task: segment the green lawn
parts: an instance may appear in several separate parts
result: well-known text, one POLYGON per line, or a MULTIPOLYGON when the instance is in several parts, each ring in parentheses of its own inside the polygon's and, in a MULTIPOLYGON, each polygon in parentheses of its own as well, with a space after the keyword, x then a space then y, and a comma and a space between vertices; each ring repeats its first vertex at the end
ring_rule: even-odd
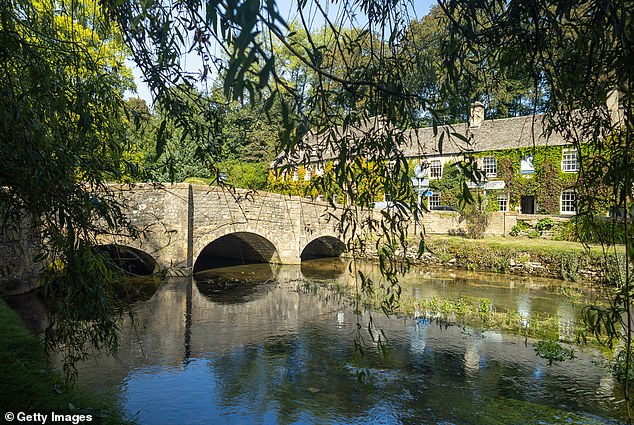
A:
POLYGON ((92 423, 111 424, 128 424, 133 422, 123 420, 121 412, 113 401, 83 393, 63 383, 63 379, 50 368, 49 359, 37 337, 30 333, 23 325, 17 314, 0 299, 0 377, 0 415, 4 416, 7 412, 26 412, 48 414, 52 411, 58 414, 92 415, 92 423))

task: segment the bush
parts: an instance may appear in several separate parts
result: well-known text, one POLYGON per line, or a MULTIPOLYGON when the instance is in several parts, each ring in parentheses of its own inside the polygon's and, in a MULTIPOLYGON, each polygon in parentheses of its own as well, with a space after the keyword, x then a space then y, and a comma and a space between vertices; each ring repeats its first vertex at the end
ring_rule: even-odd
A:
POLYGON ((621 244, 625 243, 625 232, 624 223, 616 222, 604 217, 576 216, 563 225, 562 225, 555 236, 556 239, 561 240, 586 243, 621 244))
POLYGON ((530 227, 523 221, 518 221, 517 224, 512 227, 510 233, 508 233, 512 236, 517 236, 528 229, 530 227))
POLYGON ((485 210, 474 204, 471 204, 466 206, 462 214, 466 221, 467 237, 474 239, 483 239, 485 231, 487 227, 489 213, 485 210))
POLYGON ((561 276, 563 280, 569 281, 576 282, 580 280, 579 271, 580 267, 580 263, 579 256, 574 253, 566 253, 561 253, 560 259, 561 265, 561 276))
POLYGON ((558 227, 554 235, 553 239, 555 240, 575 242, 579 242, 579 240, 574 223, 571 219, 558 227))
POLYGON ((192 177, 188 177, 182 182, 185 183, 200 185, 211 185, 214 181, 213 179, 209 178, 192 177))
POLYGON ((542 235, 541 234, 538 230, 533 229, 528 232, 527 237, 532 238, 538 238, 542 235))
POLYGON ((535 227, 536 230, 540 232, 545 231, 552 229, 555 223, 554 222, 550 217, 546 217, 539 219, 535 227))
MULTIPOLYGON (((227 182, 231 187, 260 190, 266 187, 268 175, 268 164, 264 162, 255 163, 251 163, 236 161, 228 161, 219 166, 227 173, 227 182)), ((303 178, 301 180, 303 183, 303 178)))

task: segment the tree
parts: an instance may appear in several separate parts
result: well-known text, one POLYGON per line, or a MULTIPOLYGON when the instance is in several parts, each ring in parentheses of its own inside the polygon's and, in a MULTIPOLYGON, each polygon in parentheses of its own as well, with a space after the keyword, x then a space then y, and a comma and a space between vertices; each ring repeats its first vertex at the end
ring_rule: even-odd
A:
POLYGON ((144 101, 134 98, 127 100, 128 118, 126 128, 127 147, 123 155, 132 163, 137 164, 140 172, 129 178, 133 180, 168 182, 173 181, 182 182, 189 178, 201 178, 219 185, 218 173, 228 174, 228 179, 224 183, 236 187, 263 189, 266 183, 268 165, 274 158, 279 128, 270 115, 265 114, 257 105, 243 104, 237 101, 225 101, 219 92, 215 91, 210 95, 195 92, 194 96, 182 96, 186 107, 190 107, 193 98, 197 96, 200 102, 205 102, 209 108, 214 110, 214 121, 210 122, 203 117, 197 119, 199 128, 205 129, 205 144, 188 133, 159 106, 150 112, 144 101), (161 142, 162 152, 156 153, 156 142, 160 131, 163 139, 161 142))
MULTIPOLYGON (((438 121, 444 124, 468 121, 468 112, 472 101, 482 101, 488 118, 503 118, 540 112, 544 109, 544 93, 540 84, 535 85, 531 69, 508 66, 513 62, 513 58, 504 56, 494 57, 486 51, 490 48, 485 44, 474 44, 465 57, 456 56, 455 44, 456 32, 452 31, 450 18, 445 14, 440 6, 436 5, 420 20, 411 21, 407 27, 400 52, 401 56, 410 56, 417 65, 414 72, 406 76, 404 83, 411 92, 418 94, 429 102, 432 111, 436 111, 438 121), (460 66, 464 78, 459 78, 448 71, 460 66)), ((423 117, 422 123, 431 124, 432 118, 427 110, 427 116, 423 117)))
MULTIPOLYGON (((607 308, 596 305, 585 308, 585 318, 589 333, 610 347, 621 346, 622 374, 626 399, 630 408, 629 393, 632 358, 632 278, 634 254, 632 219, 634 211, 632 185, 633 120, 632 85, 634 74, 634 2, 621 0, 607 1, 586 0, 578 2, 554 2, 548 1, 470 2, 441 1, 440 5, 452 23, 451 32, 457 35, 454 51, 463 60, 475 46, 487 46, 485 59, 510 64, 509 58, 514 58, 512 67, 532 72, 536 86, 540 84, 547 88, 548 96, 546 106, 550 114, 550 129, 563 133, 579 152, 581 180, 577 182, 578 214, 582 221, 593 223, 596 228, 604 227, 605 219, 596 215, 607 206, 621 214, 613 214, 611 231, 603 241, 606 257, 604 284, 611 289, 610 304, 607 308), (619 227, 624 229, 626 255, 620 258, 614 251, 619 227), (609 262, 608 252, 620 259, 615 266, 609 262), (608 108, 602 107, 609 92, 608 108)), ((467 67, 459 67, 458 72, 469 72, 467 67)))
POLYGON ((221 160, 237 160, 250 163, 263 162, 270 163, 275 157, 278 144, 278 135, 281 130, 280 125, 279 108, 275 108, 267 113, 263 110, 262 106, 257 104, 253 105, 247 102, 243 103, 235 101, 225 103, 225 113, 222 119, 222 151, 220 156, 221 160))
POLYGON ((44 279, 43 294, 50 307, 51 323, 46 333, 46 345, 62 350, 70 364, 86 355, 90 347, 112 349, 116 346, 117 317, 127 311, 114 294, 113 285, 115 274, 95 247, 97 234, 105 232, 132 232, 118 204, 109 195, 107 182, 118 178, 122 172, 123 157, 122 128, 118 119, 122 111, 123 92, 132 85, 131 73, 123 64, 126 50, 120 33, 107 26, 95 2, 18 1, 3 2, 0 7, 0 185, 0 215, 4 226, 19 223, 22 216, 27 215, 40 234, 40 259, 49 264, 44 279))

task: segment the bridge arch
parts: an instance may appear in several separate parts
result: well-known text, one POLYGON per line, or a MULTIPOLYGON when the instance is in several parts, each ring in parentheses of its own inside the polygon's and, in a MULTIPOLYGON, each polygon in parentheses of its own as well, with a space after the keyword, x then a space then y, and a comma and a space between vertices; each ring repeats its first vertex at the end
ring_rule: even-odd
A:
POLYGON ((233 231, 215 232, 207 236, 204 240, 199 242, 197 251, 195 250, 193 270, 194 273, 208 269, 226 266, 260 263, 280 263, 280 257, 275 243, 267 238, 257 233, 243 229, 235 229, 234 227, 233 231))
POLYGON ((323 235, 313 239, 305 245, 300 254, 301 261, 311 259, 333 257, 338 257, 346 251, 346 246, 340 239, 335 236, 329 235, 323 235))
POLYGON ((98 249, 109 256, 111 260, 127 274, 135 276, 149 276, 159 271, 159 265, 155 258, 151 255, 142 250, 127 245, 112 243, 99 245, 98 249))

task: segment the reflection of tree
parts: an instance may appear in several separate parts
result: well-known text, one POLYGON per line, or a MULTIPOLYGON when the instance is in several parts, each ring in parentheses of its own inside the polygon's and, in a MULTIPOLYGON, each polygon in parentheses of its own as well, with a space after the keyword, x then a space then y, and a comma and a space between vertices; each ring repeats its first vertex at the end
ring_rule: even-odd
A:
POLYGON ((346 359, 352 358, 354 348, 350 342, 342 340, 338 334, 326 334, 316 327, 308 325, 309 329, 303 329, 300 334, 275 337, 256 345, 233 351, 213 364, 223 391, 220 396, 225 407, 247 404, 249 412, 258 412, 262 417, 269 408, 279 411, 278 423, 290 423, 298 420, 304 411, 308 410, 313 417, 324 419, 332 418, 333 413, 347 417, 360 415, 367 409, 371 400, 359 384, 353 369, 346 366, 346 359))
MULTIPOLYGON (((356 324, 353 311, 338 302, 336 295, 326 300, 327 289, 322 286, 319 292, 296 292, 294 281, 285 287, 281 283, 250 302, 237 304, 215 303, 199 295, 194 286, 192 298, 191 362, 182 365, 183 336, 188 331, 182 319, 168 322, 166 318, 183 317, 185 280, 162 286, 155 296, 138 315, 138 333, 129 328, 122 333, 124 347, 137 347, 139 336, 152 365, 173 365, 166 374, 169 382, 174 382, 174 374, 184 374, 175 380, 191 383, 191 375, 206 381, 197 388, 207 392, 208 400, 191 399, 192 404, 232 423, 295 423, 304 420, 316 423, 367 423, 372 422, 413 424, 446 422, 474 424, 525 423, 527 416, 553 423, 551 413, 560 413, 546 405, 565 405, 567 410, 587 410, 615 414, 615 407, 600 406, 601 397, 608 400, 605 390, 598 395, 593 392, 599 385, 600 374, 587 373, 593 370, 587 362, 573 368, 547 368, 523 339, 456 326, 445 327, 433 322, 418 324, 425 327, 425 347, 413 347, 413 339, 417 338, 416 321, 375 316, 375 323, 389 337, 387 358, 383 358, 367 334, 367 315, 360 314, 361 333, 367 343, 364 347, 369 378, 360 384, 353 361, 356 324), (478 363, 466 364, 470 349, 479 356, 478 363), (517 420, 516 410, 525 415, 517 420), (490 420, 494 411, 497 421, 490 420)), ((122 351, 123 362, 144 368, 148 359, 136 357, 134 348, 122 351)), ((136 391, 154 390, 167 382, 158 378, 150 384, 136 383, 136 391)), ((289 277, 298 276, 298 267, 279 273, 289 277)), ((148 377, 146 370, 136 372, 137 377, 148 377)), ((109 379, 107 375, 99 368, 99 379, 109 379)))

